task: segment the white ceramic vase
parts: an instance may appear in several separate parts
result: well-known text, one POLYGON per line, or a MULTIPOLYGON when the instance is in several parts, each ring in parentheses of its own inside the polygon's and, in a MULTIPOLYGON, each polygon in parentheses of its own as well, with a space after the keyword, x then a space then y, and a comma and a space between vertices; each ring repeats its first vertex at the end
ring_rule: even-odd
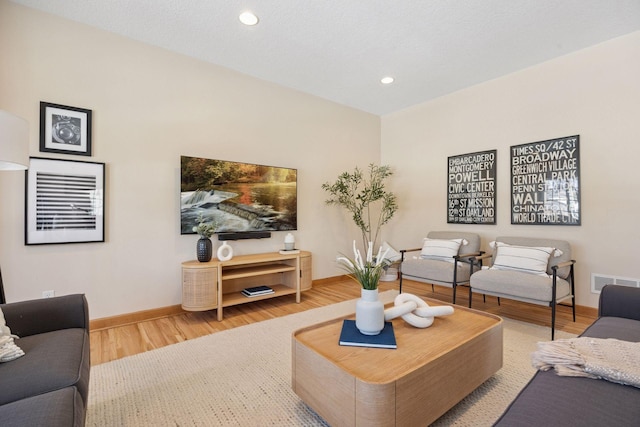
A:
POLYGON ((233 255, 233 249, 225 240, 222 245, 218 248, 217 253, 217 258, 221 261, 227 261, 232 259, 233 255))
POLYGON ((361 297, 356 303, 356 327, 363 335, 377 335, 384 329, 384 304, 378 299, 378 289, 371 290, 361 289, 361 297))

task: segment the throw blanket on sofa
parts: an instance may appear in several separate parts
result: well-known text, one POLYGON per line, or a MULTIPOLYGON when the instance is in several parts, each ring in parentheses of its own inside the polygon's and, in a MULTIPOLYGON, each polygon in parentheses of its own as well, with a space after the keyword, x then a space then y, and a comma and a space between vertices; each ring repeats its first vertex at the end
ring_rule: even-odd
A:
POLYGON ((600 379, 640 388, 640 343, 630 342, 613 339, 603 339, 583 337, 564 339, 548 342, 539 342, 536 350, 532 355, 532 363, 535 368, 545 371, 554 368, 558 375, 565 376, 577 376, 600 379))
POLYGON ((6 325, 6 321, 3 313, 0 307, 0 362, 5 362, 13 360, 24 355, 23 350, 18 347, 14 342, 14 338, 17 338, 17 336, 11 334, 10 328, 6 325))

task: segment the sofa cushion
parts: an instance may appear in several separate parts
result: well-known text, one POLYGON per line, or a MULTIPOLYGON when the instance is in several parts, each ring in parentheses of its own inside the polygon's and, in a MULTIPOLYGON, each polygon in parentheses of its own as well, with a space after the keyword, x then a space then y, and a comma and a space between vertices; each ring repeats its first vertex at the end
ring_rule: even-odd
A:
POLYGON ((640 389, 630 386, 626 386, 602 380, 574 377, 560 377, 553 371, 538 371, 529 384, 524 388, 495 425, 500 426, 569 426, 614 426, 618 427, 637 426, 640 419, 640 389))
POLYGON ((636 342, 640 342, 640 321, 626 318, 614 317, 601 317, 584 331, 582 335, 595 338, 613 338, 626 341, 636 342))
POLYGON ((614 317, 623 318, 640 321, 640 310, 637 309, 640 307, 640 292, 638 288, 619 285, 608 284, 603 287, 600 294, 598 313, 598 317, 614 317))
POLYGON ((85 406, 80 394, 75 387, 68 387, 59 390, 27 398, 0 406, 0 424, 5 427, 43 426, 52 427, 80 427, 85 425, 85 406))
MULTIPOLYGON (((517 297, 524 301, 538 304, 549 303, 552 299, 552 279, 547 276, 541 276, 515 271, 501 271, 488 269, 484 269, 474 273, 472 277, 472 286, 474 292, 483 293, 483 291, 492 294, 503 294, 509 298, 513 298, 517 297)), ((570 295, 570 283, 563 279, 557 278, 557 290, 556 295, 558 300, 570 295)))
MULTIPOLYGON (((427 238, 436 239, 445 239, 449 240, 454 239, 462 239, 465 244, 461 245, 458 255, 474 254, 470 256, 476 256, 478 251, 480 251, 481 239, 479 235, 475 233, 456 231, 431 231, 427 234, 427 238)), ((466 257, 465 260, 469 260, 470 257, 466 257)))
MULTIPOLYGON (((454 264, 450 262, 446 262, 432 259, 411 259, 403 261, 402 268, 402 275, 412 279, 419 279, 425 281, 432 280, 437 282, 452 283, 454 264)), ((456 278, 458 283, 469 282, 470 265, 463 263, 457 263, 458 266, 456 278)))
POLYGON ((37 395, 73 386, 77 387, 82 399, 86 403, 90 368, 88 334, 85 329, 76 328, 61 330, 28 336, 16 341, 25 352, 24 356, 9 363, 0 364, 0 377, 2 385, 0 389, 0 405, 37 395))
MULTIPOLYGON (((550 257, 547 270, 547 274, 551 275, 553 272, 552 267, 558 264, 563 263, 572 259, 571 254, 572 254, 570 245, 567 241, 554 239, 539 238, 519 237, 506 236, 502 237, 497 237, 495 241, 498 242, 502 242, 511 245, 541 247, 551 247, 560 251, 554 256, 550 257)), ((567 279, 567 278, 571 270, 569 266, 557 269, 558 276, 567 279)), ((493 256, 495 261, 495 250, 493 256)))
POLYGON ((495 259, 491 269, 502 270, 509 270, 538 275, 547 276, 547 269, 550 257, 556 249, 549 247, 534 247, 511 245, 501 242, 495 242, 495 259))
POLYGON ((63 329, 80 328, 89 329, 89 317, 87 300, 83 294, 73 294, 56 297, 22 301, 6 304, 2 306, 7 325, 11 328, 12 333, 22 338, 29 336, 63 329))
POLYGON ((426 259, 433 259, 443 261, 454 262, 453 258, 458 254, 461 244, 463 244, 463 239, 437 239, 425 238, 424 241, 421 253, 421 258, 426 259))
MULTIPOLYGON (((539 371, 511 404, 495 425, 502 426, 559 425, 600 426, 637 426, 640 419, 640 388, 622 385, 604 380, 574 377, 564 377, 556 375, 554 371, 549 371, 539 371)), ((614 317, 601 317, 581 335, 598 338, 615 338, 629 341, 640 342, 640 321, 614 317)))

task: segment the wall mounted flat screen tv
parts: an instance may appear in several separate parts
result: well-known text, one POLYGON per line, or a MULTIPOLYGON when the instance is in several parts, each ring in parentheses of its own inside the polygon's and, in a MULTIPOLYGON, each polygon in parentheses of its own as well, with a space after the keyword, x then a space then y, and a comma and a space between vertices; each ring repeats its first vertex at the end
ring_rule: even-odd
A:
POLYGON ((215 221, 218 225, 216 233, 238 233, 249 234, 253 232, 264 232, 297 229, 297 170, 295 169, 193 157, 181 156, 181 234, 194 234, 193 228, 201 214, 205 221, 215 221))

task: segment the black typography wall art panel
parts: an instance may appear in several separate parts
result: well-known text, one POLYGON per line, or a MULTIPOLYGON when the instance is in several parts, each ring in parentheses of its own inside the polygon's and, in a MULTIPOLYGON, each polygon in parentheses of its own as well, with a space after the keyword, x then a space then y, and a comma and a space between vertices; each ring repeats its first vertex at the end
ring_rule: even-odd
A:
POLYGON ((448 184, 447 223, 473 224, 495 224, 496 178, 496 150, 485 151, 448 157, 448 184))
POLYGON ((579 135, 519 145, 511 147, 511 224, 556 225, 581 225, 579 173, 580 169, 579 154, 579 135))

